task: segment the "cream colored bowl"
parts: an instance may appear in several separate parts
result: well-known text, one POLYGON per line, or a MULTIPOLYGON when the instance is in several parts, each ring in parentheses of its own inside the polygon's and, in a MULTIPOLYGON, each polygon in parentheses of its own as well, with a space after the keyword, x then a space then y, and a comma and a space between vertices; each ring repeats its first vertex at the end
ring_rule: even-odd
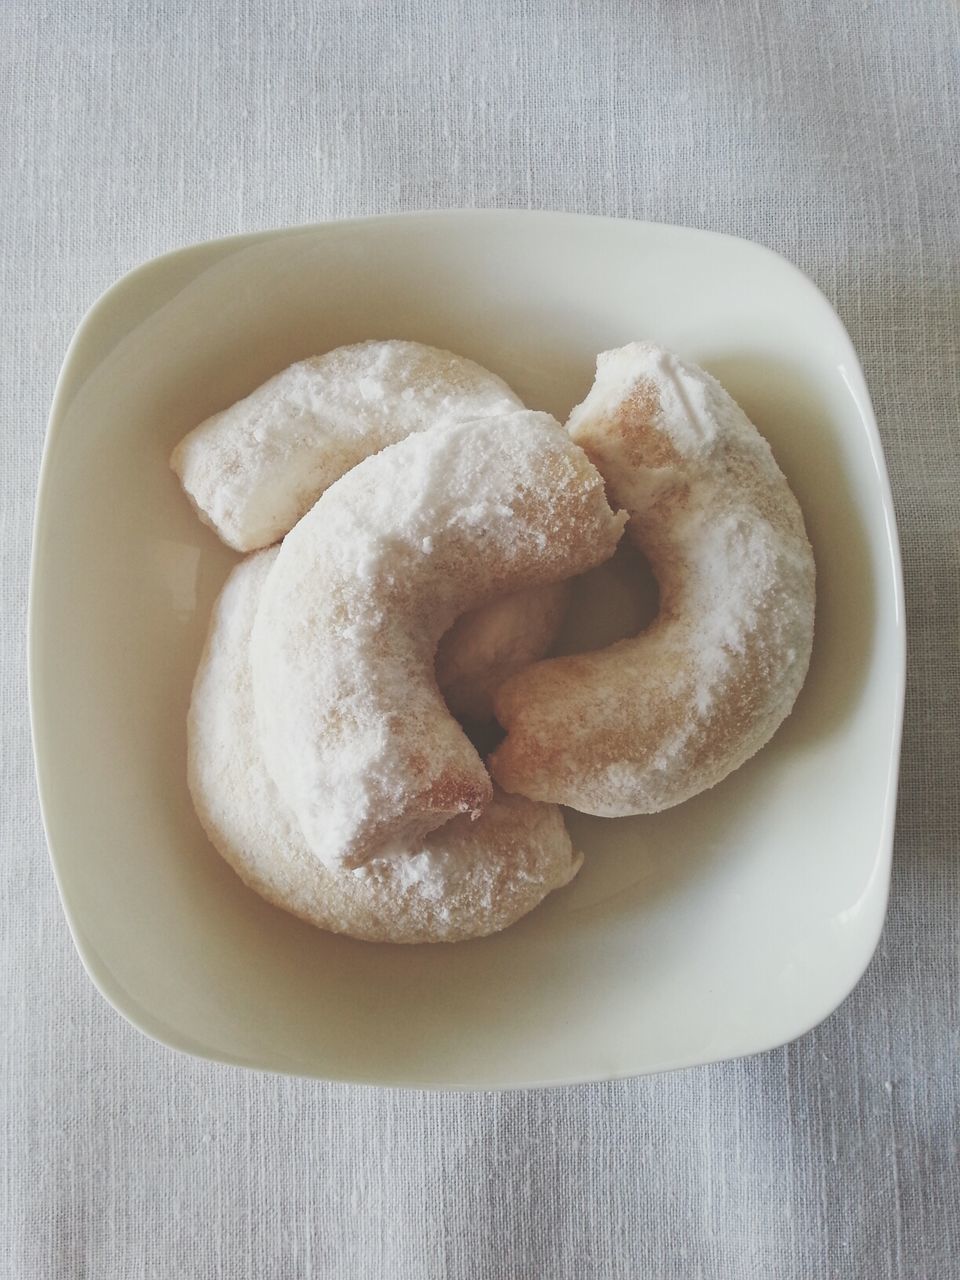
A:
POLYGON ((335 223, 206 243, 159 258, 123 278, 89 311, 72 343, 55 393, 38 499, 30 605, 31 704, 38 776, 48 840, 67 916, 83 963, 106 998, 139 1028, 166 1044, 210 1059, 328 1079, 439 1087, 531 1085, 623 1076, 747 1054, 790 1040, 827 1015, 854 986, 878 942, 888 886, 904 682, 901 571, 887 477, 862 372, 841 322, 812 284, 780 257, 749 242, 682 228, 538 212, 446 212, 335 223), (245 888, 204 839, 185 783, 185 718, 191 682, 213 599, 235 557, 193 515, 166 463, 173 443, 189 428, 297 358, 369 337, 418 339, 469 355, 501 374, 531 406, 563 416, 589 387, 596 352, 638 338, 654 338, 705 365, 721 379, 767 436, 803 507, 818 561, 818 621, 812 670, 795 712, 766 750, 715 790, 660 816, 610 821, 570 815, 571 830, 587 861, 578 880, 513 929, 484 941, 430 949, 368 945, 321 933, 270 907, 245 888))

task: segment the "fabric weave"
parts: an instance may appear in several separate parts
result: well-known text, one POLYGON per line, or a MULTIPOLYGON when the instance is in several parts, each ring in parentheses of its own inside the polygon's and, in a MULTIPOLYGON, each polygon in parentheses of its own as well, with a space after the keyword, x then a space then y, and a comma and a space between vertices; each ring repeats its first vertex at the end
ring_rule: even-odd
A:
POLYGON ((960 712, 960 198, 960 10, 955 0, 486 0, 210 0, 2 1, 0 9, 0 528, 3 549, 0 593, 0 815, 0 1276, 10 1280, 349 1277, 397 1280, 833 1280, 837 1277, 949 1280, 960 1275, 960 971, 960 712), (35 793, 25 686, 25 614, 33 500, 48 407, 64 350, 83 312, 124 270, 177 245, 240 231, 373 212, 449 206, 533 206, 679 222, 743 235, 780 250, 817 281, 848 325, 866 370, 890 467, 905 559, 910 671, 898 835, 889 919, 878 954, 857 990, 827 1022, 791 1046, 744 1061, 623 1083, 527 1093, 431 1095, 326 1086, 235 1071, 181 1057, 142 1038, 99 998, 75 956, 48 863, 35 793))

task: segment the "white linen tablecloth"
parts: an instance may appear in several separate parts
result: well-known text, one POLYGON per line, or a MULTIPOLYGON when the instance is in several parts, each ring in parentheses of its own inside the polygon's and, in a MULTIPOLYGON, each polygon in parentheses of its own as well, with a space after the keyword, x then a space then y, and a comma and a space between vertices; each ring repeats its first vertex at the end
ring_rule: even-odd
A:
POLYGON ((0 944, 0 1276, 13 1280, 334 1277, 476 1280, 911 1278, 960 1277, 958 1106, 960 507, 960 19, 957 0, 336 0, 98 0, 0 0, 0 374, 2 829, 0 944), (890 466, 905 558, 911 657, 898 835, 889 918, 878 954, 856 992, 828 1021, 793 1045, 749 1060, 617 1084, 497 1095, 420 1095, 271 1078, 194 1061, 145 1040, 103 1002, 81 970, 57 899, 36 804, 25 686, 25 615, 33 498, 48 406, 65 347, 83 311, 120 273, 167 248, 232 232, 371 212, 447 206, 535 206, 687 223, 750 237, 786 253, 826 291, 850 329, 866 369, 890 466))

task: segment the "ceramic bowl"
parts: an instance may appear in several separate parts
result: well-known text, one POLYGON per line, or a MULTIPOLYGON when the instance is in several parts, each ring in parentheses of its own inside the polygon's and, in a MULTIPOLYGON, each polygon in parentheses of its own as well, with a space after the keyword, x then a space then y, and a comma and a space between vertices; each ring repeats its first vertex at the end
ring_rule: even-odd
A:
MULTIPOLYGON (((862 975, 882 928, 889 874, 905 674, 901 571, 888 480, 864 379, 843 324, 811 282, 781 257, 753 243, 692 229, 546 213, 442 212, 323 224, 202 244, 161 257, 128 274, 94 305, 74 337, 56 390, 39 487, 30 602, 30 687, 37 769, 46 831, 63 902, 82 961, 104 996, 142 1031, 175 1048, 221 1062, 332 1080, 458 1088, 553 1084, 652 1072, 756 1052, 795 1038, 831 1012, 862 975), (207 844, 185 783, 185 720, 191 683, 213 600, 235 558, 194 516, 167 464, 172 445, 190 428, 294 360, 346 343, 389 336, 425 341, 472 357, 502 375, 531 406, 563 417, 590 387, 596 352, 639 338, 655 339, 712 370, 766 435, 804 510, 818 565, 817 633, 810 675, 793 714, 764 751, 714 790, 661 815, 611 821, 570 814, 570 828, 586 862, 576 881, 506 933, 464 945, 408 948, 366 944, 319 932, 259 900, 207 844)), ((602 631, 604 606, 590 603, 602 631)))

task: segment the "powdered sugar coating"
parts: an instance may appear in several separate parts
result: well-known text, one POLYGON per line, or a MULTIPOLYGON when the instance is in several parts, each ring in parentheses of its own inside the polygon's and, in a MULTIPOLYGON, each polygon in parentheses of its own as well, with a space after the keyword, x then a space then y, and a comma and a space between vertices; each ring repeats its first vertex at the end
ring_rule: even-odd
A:
POLYGON ((766 442, 716 379, 659 347, 638 343, 599 356, 596 381, 585 401, 572 412, 567 428, 603 474, 611 499, 628 509, 630 535, 649 560, 660 587, 660 615, 646 632, 599 652, 535 664, 503 685, 495 698, 496 714, 509 733, 491 760, 492 774, 507 790, 606 816, 658 811, 713 786, 763 746, 790 711, 806 675, 813 640, 815 570, 800 510, 766 442))
POLYGON ((271 545, 285 535, 332 483, 367 456, 413 433, 446 423, 504 414, 524 407, 504 381, 469 359, 419 343, 395 340, 362 342, 290 365, 233 406, 208 418, 178 443, 170 463, 202 519, 232 548, 243 552, 271 545))
POLYGON ((248 644, 262 587, 278 551, 269 550, 245 559, 231 573, 215 606, 193 690, 188 723, 189 782, 197 811, 211 841, 239 875, 264 898, 320 927, 367 940, 411 943, 449 941, 482 936, 506 927, 539 904, 548 893, 572 880, 579 866, 558 808, 498 794, 477 822, 461 817, 393 858, 374 862, 359 871, 330 872, 312 855, 264 765, 257 738, 248 644))
POLYGON ((397 846, 407 848, 458 813, 478 814, 489 804, 493 790, 484 764, 442 701, 433 670, 438 639, 462 613, 506 593, 567 578, 601 562, 613 552, 626 519, 609 510, 600 477, 583 452, 548 414, 523 413, 440 427, 408 438, 359 464, 327 491, 286 538, 267 579, 253 632, 250 657, 263 760, 316 857, 333 869, 359 865, 397 846))
MULTIPOLYGON (((171 463, 199 514, 234 550, 251 550, 284 537, 326 488, 360 460, 412 432, 453 421, 503 413, 524 407, 503 380, 468 359, 412 341, 372 341, 337 349, 284 370, 240 402, 204 422, 178 444, 171 463)), ((492 718, 492 692, 505 678, 546 653, 558 630, 564 593, 559 586, 509 596, 458 620, 442 643, 439 658, 440 682, 452 711, 478 719, 492 718)))

